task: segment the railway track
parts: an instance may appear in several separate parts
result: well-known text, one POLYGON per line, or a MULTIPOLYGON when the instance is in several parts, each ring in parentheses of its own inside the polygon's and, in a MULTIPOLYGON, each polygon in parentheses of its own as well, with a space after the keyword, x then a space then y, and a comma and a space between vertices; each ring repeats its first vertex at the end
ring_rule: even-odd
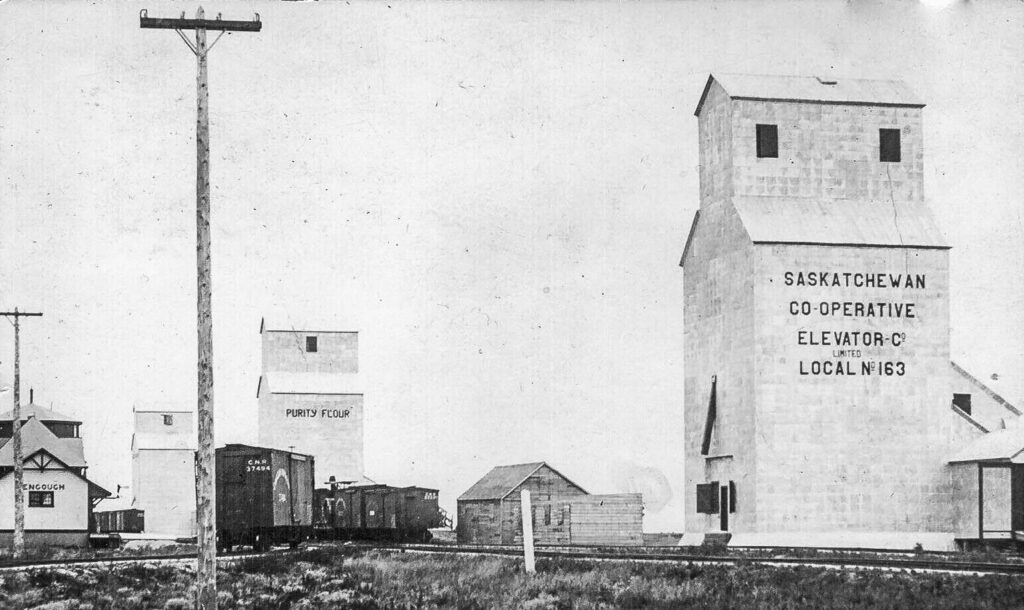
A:
MULTIPOLYGON (((155 554, 151 555, 90 557, 75 559, 56 559, 21 561, 8 560, 0 561, 0 572, 21 571, 41 569, 59 569, 72 567, 129 565, 143 563, 161 564, 190 563, 196 561, 196 554, 155 554)), ((291 552, 280 548, 263 553, 247 552, 241 552, 219 553, 217 558, 219 563, 230 563, 254 557, 291 552)))
MULTIPOLYGON (((874 569, 892 571, 940 572, 955 574, 1024 574, 1024 562, 994 562, 959 560, 952 555, 928 556, 895 553, 887 558, 873 555, 858 556, 854 553, 838 553, 834 556, 762 556, 746 554, 697 554, 682 548, 668 547, 540 547, 535 550, 536 558, 557 559, 577 559, 585 561, 624 561, 697 565, 747 565, 820 567, 838 569, 874 569)), ((106 567, 144 563, 159 564, 190 563, 196 560, 193 554, 154 554, 135 556, 108 556, 66 560, 0 561, 0 572, 95 566, 106 567)), ((490 545, 469 546, 442 544, 353 543, 349 546, 359 549, 401 553, 522 557, 522 547, 490 545)), ((269 555, 300 552, 304 549, 338 545, 321 542, 297 549, 279 548, 264 552, 239 551, 218 554, 218 562, 228 563, 269 555)))
MULTIPOLYGON (((717 565, 759 565, 878 569, 885 570, 984 574, 1024 574, 1024 562, 992 562, 960 560, 947 556, 936 557, 899 554, 889 557, 844 555, 803 557, 797 556, 770 556, 717 554, 713 555, 697 554, 668 547, 611 548, 603 547, 540 547, 535 550, 536 558, 563 558, 604 561, 631 561, 717 565)), ((367 546, 372 548, 402 552, 445 554, 473 554, 497 556, 523 556, 522 547, 500 546, 473 546, 409 544, 367 546)))

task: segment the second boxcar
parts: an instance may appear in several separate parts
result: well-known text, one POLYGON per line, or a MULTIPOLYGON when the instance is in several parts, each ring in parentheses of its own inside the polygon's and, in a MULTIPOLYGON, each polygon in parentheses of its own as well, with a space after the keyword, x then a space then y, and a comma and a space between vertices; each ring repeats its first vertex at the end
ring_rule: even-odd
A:
POLYGON ((235 444, 216 449, 216 503, 218 547, 228 550, 235 545, 250 545, 257 549, 265 549, 275 544, 287 543, 294 546, 313 537, 313 495, 315 468, 313 456, 275 449, 235 444))
POLYGON ((438 504, 438 490, 419 487, 395 487, 379 484, 316 489, 316 509, 315 524, 317 535, 322 538, 343 539, 383 539, 401 541, 425 541, 430 539, 429 528, 439 527, 443 519, 438 504))
POLYGON ((140 533, 144 531, 145 527, 144 511, 139 509, 122 509, 118 510, 94 512, 95 528, 96 533, 140 533))

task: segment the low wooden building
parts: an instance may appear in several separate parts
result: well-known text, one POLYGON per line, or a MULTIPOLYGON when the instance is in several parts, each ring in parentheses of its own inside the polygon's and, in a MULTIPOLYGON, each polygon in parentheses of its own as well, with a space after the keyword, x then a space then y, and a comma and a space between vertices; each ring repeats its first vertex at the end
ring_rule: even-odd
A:
POLYGON ((520 492, 525 489, 531 492, 532 516, 535 543, 539 545, 642 545, 642 524, 643 506, 641 494, 592 495, 544 462, 497 466, 458 498, 457 537, 461 544, 522 544, 522 513, 520 492))

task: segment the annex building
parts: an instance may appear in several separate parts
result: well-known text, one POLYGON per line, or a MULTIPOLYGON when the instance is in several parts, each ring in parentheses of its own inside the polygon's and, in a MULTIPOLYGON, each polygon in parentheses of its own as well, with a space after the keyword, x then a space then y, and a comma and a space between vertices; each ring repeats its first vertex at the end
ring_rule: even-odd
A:
MULTIPOLYGON (((25 546, 87 546, 94 506, 101 500, 112 494, 86 478, 87 465, 84 455, 80 421, 32 402, 21 407, 21 428, 25 502, 25 546)), ((11 547, 14 528, 14 495, 13 410, 0 414, 0 497, 5 498, 0 504, 0 545, 11 547)))
POLYGON ((131 508, 145 511, 146 533, 181 538, 196 536, 195 456, 197 439, 193 423, 195 413, 168 405, 150 405, 134 407, 134 430, 131 449, 132 459, 132 495, 131 508))
POLYGON ((257 390, 259 408, 258 441, 259 446, 291 450, 315 456, 318 481, 323 483, 333 476, 337 482, 354 482, 363 480, 364 465, 363 438, 363 396, 358 383, 358 332, 327 330, 319 325, 278 323, 265 319, 261 322, 262 354, 262 371, 257 390))
MULTIPOLYGON (((984 509, 958 495, 951 462, 959 451, 1020 414, 1012 405, 985 394, 984 386, 949 361, 949 248, 924 200, 923 104, 902 82, 806 77, 720 75, 709 77, 695 112, 699 125, 700 201, 680 262, 684 270, 686 534, 731 532, 734 544, 886 547, 949 547, 955 538, 977 537, 978 531, 955 524, 954 507, 972 514, 984 509), (974 415, 957 406, 954 395, 972 392, 977 396, 974 415), (992 423, 978 423, 982 412, 992 423)), ((1010 515, 1009 505, 993 509, 1010 515)))

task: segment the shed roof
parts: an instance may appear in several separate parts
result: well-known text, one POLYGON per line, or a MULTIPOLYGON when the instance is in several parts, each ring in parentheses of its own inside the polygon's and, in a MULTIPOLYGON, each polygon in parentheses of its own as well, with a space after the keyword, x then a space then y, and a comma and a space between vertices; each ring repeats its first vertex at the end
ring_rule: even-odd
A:
MULTIPOLYGON (((34 418, 40 421, 53 422, 82 423, 79 419, 59 413, 53 410, 34 403, 30 403, 21 407, 21 420, 24 421, 30 418, 34 418)), ((0 422, 14 421, 13 409, 0 413, 0 422)))
POLYGON ((583 489, 556 470, 543 462, 498 466, 494 468, 465 492, 458 497, 457 501, 490 500, 500 500, 513 491, 537 471, 546 466, 568 482, 586 493, 583 489))
POLYGON ((925 105, 904 82, 897 80, 884 80, 822 77, 813 76, 758 75, 721 73, 709 76, 699 102, 695 110, 695 115, 699 116, 712 82, 718 82, 731 99, 764 100, 825 103, 830 104, 924 107, 925 105))
POLYGON ((264 374, 261 378, 257 394, 268 391, 273 394, 312 394, 331 395, 362 394, 361 387, 358 374, 347 373, 304 372, 300 373, 278 372, 270 372, 264 374))
POLYGON ((999 393, 992 388, 997 386, 998 376, 993 380, 983 382, 969 373, 955 361, 951 361, 952 368, 970 382, 981 390, 998 404, 1011 413, 1018 416, 1022 415, 1022 411, 1008 401, 999 393))
POLYGON ((948 463, 981 462, 1005 462, 1024 463, 1024 426, 1014 425, 1004 429, 991 432, 974 440, 951 457, 948 463))
MULTIPOLYGON (((37 419, 31 418, 21 427, 22 441, 22 454, 26 459, 40 450, 44 450, 54 457, 70 467, 83 467, 87 465, 84 456, 84 450, 81 438, 59 438, 55 435, 37 419)), ((0 447, 0 466, 14 466, 13 443, 10 439, 0 447)))

